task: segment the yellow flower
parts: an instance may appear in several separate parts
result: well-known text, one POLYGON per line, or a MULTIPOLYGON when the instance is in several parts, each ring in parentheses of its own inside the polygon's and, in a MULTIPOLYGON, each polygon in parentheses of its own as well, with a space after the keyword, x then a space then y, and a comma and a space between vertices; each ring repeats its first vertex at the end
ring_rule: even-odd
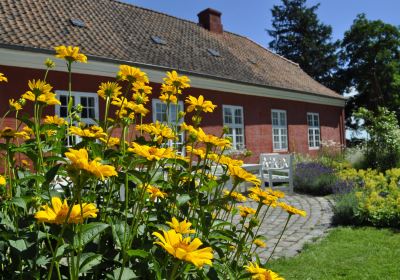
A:
POLYGON ((184 234, 188 234, 195 233, 195 230, 191 229, 190 228, 192 224, 192 223, 186 221, 186 219, 180 222, 174 217, 173 217, 171 221, 172 222, 166 222, 170 227, 170 228, 175 230, 177 233, 184 234))
POLYGON ((171 94, 162 93, 159 97, 159 98, 162 102, 167 103, 177 104, 178 99, 177 98, 175 95, 171 94))
POLYGON ((119 96, 121 93, 121 87, 115 82, 108 82, 104 83, 101 83, 97 92, 100 97, 104 99, 105 99, 108 97, 114 98, 119 96))
POLYGON ((267 190, 266 188, 266 192, 273 196, 277 197, 278 198, 284 198, 285 196, 284 192, 276 190, 272 190, 272 188, 268 188, 267 190))
POLYGON ((4 176, 0 175, 0 186, 5 186, 6 184, 6 178, 4 176))
POLYGON ((253 174, 248 172, 242 168, 238 166, 234 165, 229 165, 228 168, 230 176, 232 176, 235 180, 240 181, 238 182, 245 181, 250 182, 256 185, 260 185, 260 179, 259 179, 253 174))
POLYGON ((53 116, 46 116, 44 120, 44 123, 47 124, 52 124, 60 126, 63 125, 67 124, 66 120, 57 116, 57 115, 53 116))
POLYGON ((120 65, 119 69, 120 69, 117 75, 117 78, 122 81, 128 81, 131 83, 139 82, 140 83, 149 83, 149 80, 146 74, 147 73, 142 72, 139 68, 132 67, 128 65, 120 65))
POLYGON ((174 140, 177 138, 173 130, 168 126, 161 123, 157 121, 156 123, 145 124, 139 125, 136 126, 136 130, 141 131, 139 130, 144 131, 151 135, 155 135, 155 142, 156 140, 158 144, 161 144, 165 138, 166 139, 174 140))
POLYGON ((51 59, 47 58, 45 61, 45 63, 44 63, 46 67, 50 69, 55 67, 56 66, 55 64, 51 59))
POLYGON ((51 92, 52 86, 51 86, 44 81, 38 80, 37 81, 33 80, 28 82, 28 86, 31 90, 26 92, 22 95, 22 98, 35 102, 36 101, 43 103, 47 105, 61 105, 60 101, 56 99, 56 94, 51 92))
POLYGON ((26 127, 21 131, 16 131, 9 127, 4 127, 4 129, 0 130, 0 138, 8 139, 18 138, 22 138, 26 140, 29 140, 31 134, 32 136, 33 132, 30 128, 26 127))
POLYGON ((99 140, 104 143, 107 144, 107 147, 111 147, 116 146, 120 144, 120 139, 116 137, 110 137, 106 139, 104 138, 100 138, 99 140))
POLYGON ((18 102, 20 101, 15 101, 13 97, 12 99, 8 100, 8 102, 10 105, 10 107, 16 111, 18 111, 22 109, 22 105, 18 102))
MULTIPOLYGON (((180 89, 189 88, 190 86, 189 81, 190 83, 190 79, 186 76, 179 76, 176 71, 170 71, 172 72, 167 72, 167 77, 163 79, 165 84, 168 85, 173 86, 178 89, 180 89)), ((181 93, 179 90, 177 93, 181 93)))
POLYGON ((190 104, 187 108, 186 111, 189 112, 195 111, 200 112, 200 111, 207 112, 213 112, 217 105, 212 104, 212 102, 207 100, 204 100, 204 96, 200 95, 197 100, 196 98, 192 96, 188 96, 185 101, 185 103, 190 104))
POLYGON ((259 239, 255 239, 253 242, 257 247, 266 248, 267 246, 267 245, 263 240, 259 239))
POLYGON ((163 231, 163 235, 157 232, 153 232, 153 235, 157 237, 161 241, 153 242, 158 245, 159 245, 163 248, 170 254, 176 258, 188 262, 193 263, 196 267, 200 268, 207 264, 208 265, 212 266, 213 252, 211 247, 206 247, 201 249, 197 249, 203 244, 197 237, 192 242, 190 236, 183 239, 182 234, 178 233, 173 229, 167 231, 163 231))
POLYGON ((144 83, 139 81, 139 82, 134 83, 132 89, 133 90, 135 94, 139 94, 143 96, 146 95, 151 94, 152 92, 152 87, 149 86, 144 83))
POLYGON ((245 202, 247 200, 246 197, 239 193, 234 191, 231 192, 227 190, 224 190, 224 194, 226 198, 227 197, 229 196, 235 200, 239 202, 245 202))
MULTIPOLYGON (((36 212, 35 217, 39 222, 42 222, 54 224, 63 224, 66 220, 68 213, 70 209, 66 200, 65 199, 63 203, 59 197, 52 197, 51 202, 51 206, 47 205, 47 204, 41 207, 43 210, 36 212)), ((82 223, 84 219, 97 217, 98 208, 92 203, 82 203, 82 207, 78 204, 73 205, 67 223, 73 223, 75 224, 82 223)))
POLYGON ((287 203, 281 202, 277 204, 280 207, 284 210, 290 215, 294 215, 296 214, 301 216, 306 217, 306 212, 302 210, 300 210, 296 208, 286 204, 287 203))
POLYGON ((207 134, 201 129, 203 128, 198 128, 197 133, 198 140, 207 144, 213 145, 222 148, 220 149, 228 148, 231 146, 231 142, 227 139, 223 138, 220 138, 216 136, 207 134))
POLYGON ((257 264, 249 263, 249 265, 247 266, 243 266, 247 269, 246 270, 252 274, 253 274, 252 277, 253 280, 285 280, 273 271, 262 268, 257 264))
POLYGON ((132 95, 132 99, 138 104, 147 104, 149 101, 149 97, 144 93, 135 93, 132 95))
POLYGON ((75 150, 70 148, 69 151, 64 154, 71 161, 73 168, 80 170, 84 170, 94 175, 101 180, 105 180, 106 177, 116 176, 118 175, 113 166, 107 165, 101 165, 99 157, 89 163, 88 152, 84 149, 75 150))
POLYGON ((239 167, 243 165, 243 161, 241 160, 233 159, 227 156, 223 155, 221 155, 219 159, 219 163, 221 164, 228 165, 232 165, 239 166, 239 167))
POLYGON ((78 62, 87 63, 87 58, 85 54, 79 53, 79 47, 75 46, 66 46, 62 45, 54 48, 56 52, 56 57, 59 58, 67 60, 69 62, 78 62))
POLYGON ((146 159, 151 161, 154 160, 166 159, 175 157, 175 155, 174 151, 170 148, 161 148, 153 147, 145 145, 141 145, 134 142, 132 142, 133 148, 128 148, 128 151, 134 153, 138 155, 146 158, 146 159))
POLYGON ((95 126, 91 126, 87 128, 82 129, 79 127, 71 126, 69 129, 70 134, 76 135, 85 138, 98 139, 106 137, 107 135, 103 130, 101 127, 95 126))
POLYGON ((240 212, 240 216, 245 217, 247 217, 249 215, 254 215, 256 212, 256 210, 250 207, 244 206, 238 206, 238 208, 240 212))
POLYGON ((153 201, 154 201, 158 198, 164 198, 168 195, 164 192, 163 192, 157 187, 149 185, 147 185, 146 190, 150 195, 150 199, 153 201))
POLYGON ((6 78, 3 73, 0 72, 0 82, 8 82, 7 76, 6 78))
POLYGON ((192 146, 187 145, 186 148, 186 152, 191 154, 199 156, 202 159, 206 158, 205 157, 205 153, 206 151, 204 147, 201 147, 197 149, 196 148, 192 148, 192 146))

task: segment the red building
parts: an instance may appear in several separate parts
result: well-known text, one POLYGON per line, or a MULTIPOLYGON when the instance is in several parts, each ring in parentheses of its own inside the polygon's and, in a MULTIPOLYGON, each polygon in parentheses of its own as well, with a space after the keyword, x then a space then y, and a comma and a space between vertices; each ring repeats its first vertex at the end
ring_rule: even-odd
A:
MULTIPOLYGON (((239 150, 246 148, 254 153, 249 161, 256 162, 260 152, 295 152, 312 154, 319 150, 322 140, 331 140, 344 146, 344 97, 318 83, 300 69, 298 65, 264 48, 245 37, 222 30, 221 13, 211 9, 207 9, 198 14, 199 22, 195 23, 157 12, 112 0, 19 0, 1 0, 0 28, 0 70, 10 81, 1 85, 0 92, 1 104, 0 115, 7 111, 8 98, 17 98, 26 91, 28 80, 42 78, 44 74, 44 60, 54 54, 54 45, 77 45, 88 58, 88 64, 73 64, 73 92, 76 102, 83 104, 82 119, 89 123, 103 114, 104 104, 100 102, 96 93, 101 82, 113 80, 120 64, 126 64, 139 67, 148 74, 153 86, 152 114, 147 117, 147 121, 165 120, 162 103, 157 99, 158 88, 166 71, 173 69, 191 78, 191 88, 184 93, 197 96, 201 94, 218 106, 214 113, 204 118, 203 126, 207 132, 219 135, 223 126, 227 126, 235 148, 239 150)), ((55 58, 57 66, 49 75, 47 80, 53 86, 63 105, 50 108, 46 113, 63 115, 65 104, 64 97, 68 88, 65 63, 55 58)), ((4 125, 12 125, 8 119, 4 125)), ((179 106, 185 107, 182 101, 179 106)))

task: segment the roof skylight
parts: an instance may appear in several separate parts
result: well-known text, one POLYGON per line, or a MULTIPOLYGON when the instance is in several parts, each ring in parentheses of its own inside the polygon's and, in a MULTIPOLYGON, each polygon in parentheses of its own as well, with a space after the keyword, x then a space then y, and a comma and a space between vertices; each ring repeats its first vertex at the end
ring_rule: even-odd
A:
POLYGON ((219 51, 216 50, 211 48, 208 48, 207 50, 211 55, 215 57, 219 57, 221 56, 219 52, 219 51))
POLYGON ((71 18, 70 21, 72 25, 79 27, 85 27, 85 22, 83 20, 76 18, 71 18))
POLYGON ((167 43, 166 41, 161 38, 157 36, 151 36, 151 38, 154 43, 162 45, 166 45, 167 43))
POLYGON ((254 58, 249 58, 248 60, 253 64, 257 64, 257 60, 254 58))

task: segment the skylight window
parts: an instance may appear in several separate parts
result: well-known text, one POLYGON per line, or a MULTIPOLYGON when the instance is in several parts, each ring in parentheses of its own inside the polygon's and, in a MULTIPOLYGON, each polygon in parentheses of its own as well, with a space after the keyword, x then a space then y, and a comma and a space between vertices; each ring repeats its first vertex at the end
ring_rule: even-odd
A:
POLYGON ((221 56, 219 52, 220 51, 218 51, 214 49, 209 48, 209 49, 206 50, 213 56, 216 57, 220 57, 221 56))
POLYGON ((79 27, 85 27, 85 22, 83 20, 76 18, 71 18, 70 21, 72 25, 79 27))
POLYGON ((257 64, 257 60, 254 58, 250 58, 248 59, 250 63, 255 64, 253 65, 257 64))
POLYGON ((157 44, 162 45, 166 45, 167 43, 166 41, 161 38, 157 36, 151 36, 152 41, 157 44))

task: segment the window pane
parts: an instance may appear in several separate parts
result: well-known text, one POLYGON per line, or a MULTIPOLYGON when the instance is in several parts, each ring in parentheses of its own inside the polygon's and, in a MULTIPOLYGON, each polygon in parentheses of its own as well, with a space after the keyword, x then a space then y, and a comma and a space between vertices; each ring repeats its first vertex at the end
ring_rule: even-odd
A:
POLYGON ((87 98, 85 97, 81 97, 81 104, 83 107, 87 107, 87 98))
POLYGON ((308 114, 307 116, 308 126, 312 126, 313 124, 313 118, 311 114, 308 114))
POLYGON ((315 127, 319 127, 319 119, 318 115, 314 115, 314 125, 315 127))
POLYGON ((68 104, 67 100, 67 96, 63 95, 60 95, 60 98, 61 106, 67 106, 68 104))
POLYGON ((235 109, 235 123, 238 124, 242 124, 242 110, 238 108, 239 109, 235 109))
POLYGON ((95 109, 93 108, 89 108, 89 118, 90 118, 94 119, 95 117, 95 109))
POLYGON ((278 120, 278 112, 272 112, 272 124, 273 126, 277 126, 279 125, 278 120))
POLYGON ((81 113, 81 117, 84 118, 88 118, 87 108, 83 108, 81 113))
POLYGON ((285 112, 281 112, 280 115, 280 125, 282 126, 286 126, 286 114, 285 112))
POLYGON ((231 108, 224 107, 224 120, 225 124, 231 124, 232 122, 232 113, 230 109, 231 108))
POLYGON ((60 117, 67 117, 67 107, 60 107, 60 117))
POLYGON ((94 107, 95 106, 95 102, 93 97, 89 97, 91 98, 88 98, 89 104, 90 107, 94 107))

